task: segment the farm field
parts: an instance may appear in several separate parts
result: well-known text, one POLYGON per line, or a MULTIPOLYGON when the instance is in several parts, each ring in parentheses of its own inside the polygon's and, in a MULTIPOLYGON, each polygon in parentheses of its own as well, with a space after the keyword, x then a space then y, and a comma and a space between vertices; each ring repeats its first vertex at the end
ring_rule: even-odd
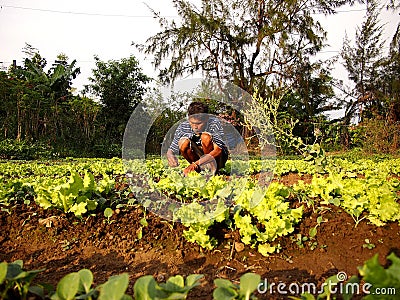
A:
MULTIPOLYGON (((0 261, 23 260, 26 270, 46 269, 38 273, 34 281, 56 285, 66 274, 86 268, 92 271, 95 284, 101 284, 111 276, 124 273, 129 275, 127 294, 133 295, 133 283, 143 275, 152 275, 159 283, 174 275, 204 274, 201 284, 190 292, 188 299, 212 299, 215 278, 225 278, 237 283, 242 275, 249 272, 257 273, 269 283, 314 283, 319 286, 329 277, 341 273, 349 277, 358 274, 358 267, 377 254, 382 265, 388 265, 386 258, 391 252, 400 257, 400 159, 393 157, 354 158, 343 156, 330 156, 323 169, 299 159, 281 159, 271 162, 271 183, 258 185, 263 170, 258 160, 251 160, 240 175, 234 176, 228 173, 212 177, 197 175, 183 177, 177 169, 167 170, 160 159, 150 159, 146 162, 132 161, 124 164, 121 159, 69 159, 54 161, 1 161, 0 166, 0 245, 0 261), (164 199, 170 199, 183 205, 172 206, 164 199)), ((261 299, 285 299, 286 297, 274 290, 255 295, 261 299)))

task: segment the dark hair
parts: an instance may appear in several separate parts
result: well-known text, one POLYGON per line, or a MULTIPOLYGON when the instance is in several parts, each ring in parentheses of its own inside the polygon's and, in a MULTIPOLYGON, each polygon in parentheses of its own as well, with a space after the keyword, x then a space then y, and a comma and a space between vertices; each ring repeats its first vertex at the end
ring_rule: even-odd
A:
POLYGON ((188 115, 201 114, 208 114, 209 108, 208 110, 208 105, 202 102, 198 102, 197 101, 190 103, 190 104, 188 108, 188 115))

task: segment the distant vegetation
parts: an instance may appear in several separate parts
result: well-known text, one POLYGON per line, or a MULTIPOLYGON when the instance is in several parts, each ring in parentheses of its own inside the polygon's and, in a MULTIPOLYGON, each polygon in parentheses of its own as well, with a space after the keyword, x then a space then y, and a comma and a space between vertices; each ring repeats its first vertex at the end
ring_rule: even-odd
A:
MULTIPOLYGON (((355 37, 345 37, 339 56, 341 62, 348 72, 350 86, 331 76, 333 60, 321 61, 314 57, 325 48, 326 32, 314 18, 315 13, 328 15, 336 12, 342 5, 355 3, 352 1, 329 1, 309 0, 301 3, 294 1, 281 5, 274 5, 274 1, 231 0, 227 6, 220 0, 203 1, 200 10, 185 0, 173 0, 181 22, 170 22, 161 18, 154 12, 162 29, 138 48, 154 59, 154 66, 159 72, 159 82, 172 83, 183 76, 201 71, 205 77, 229 81, 259 99, 271 99, 272 94, 280 99, 277 118, 279 126, 291 125, 292 133, 306 144, 317 142, 326 150, 336 151, 357 147, 369 152, 397 153, 400 145, 400 30, 395 31, 387 52, 382 35, 384 28, 378 14, 383 9, 398 11, 399 1, 391 1, 389 7, 381 8, 379 1, 368 1, 366 15, 362 23, 357 27, 355 37), (343 117, 329 121, 325 113, 338 109, 344 111, 343 117)), ((0 74, 0 158, 34 159, 40 157, 120 157, 124 130, 131 114, 140 102, 149 107, 162 104, 151 85, 154 80, 143 74, 139 60, 133 57, 103 62, 95 55, 96 66, 85 89, 78 94, 73 93, 73 80, 81 73, 76 60, 71 60, 63 53, 51 64, 32 46, 27 44, 23 51, 26 57, 21 65, 14 65, 0 74)), ((169 128, 184 116, 184 107, 190 99, 178 95, 168 100, 164 114, 155 120, 148 136, 147 152, 155 154, 160 153, 160 145, 169 128)), ((208 101, 214 113, 226 119, 246 138, 250 135, 242 116, 217 103, 215 99, 208 101)), ((294 150, 285 141, 277 139, 278 154, 291 154, 294 150)))

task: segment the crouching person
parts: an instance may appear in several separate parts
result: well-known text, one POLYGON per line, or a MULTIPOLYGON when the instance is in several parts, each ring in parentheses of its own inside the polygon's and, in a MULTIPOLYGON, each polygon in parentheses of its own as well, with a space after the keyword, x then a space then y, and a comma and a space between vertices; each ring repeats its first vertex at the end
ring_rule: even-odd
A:
POLYGON ((207 170, 215 175, 220 169, 224 167, 228 157, 228 150, 223 140, 223 129, 220 120, 216 117, 208 114, 208 107, 205 103, 199 102, 192 102, 188 108, 188 115, 187 120, 181 123, 177 128, 170 146, 167 152, 168 166, 175 167, 179 165, 176 155, 180 154, 191 164, 183 170, 185 175, 193 171, 199 172, 203 170, 207 170))

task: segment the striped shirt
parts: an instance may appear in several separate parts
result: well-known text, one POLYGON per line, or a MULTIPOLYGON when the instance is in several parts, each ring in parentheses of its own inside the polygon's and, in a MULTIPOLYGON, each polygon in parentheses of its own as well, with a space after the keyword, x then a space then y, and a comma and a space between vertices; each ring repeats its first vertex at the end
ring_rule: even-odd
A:
MULTIPOLYGON (((220 121, 217 117, 210 116, 205 127, 203 131, 211 134, 214 143, 220 148, 228 154, 228 150, 224 142, 223 138, 224 132, 220 121)), ((196 133, 192 129, 190 125, 188 120, 181 122, 177 128, 170 146, 169 149, 171 149, 174 154, 179 154, 179 148, 178 143, 181 138, 190 138, 196 133)))

